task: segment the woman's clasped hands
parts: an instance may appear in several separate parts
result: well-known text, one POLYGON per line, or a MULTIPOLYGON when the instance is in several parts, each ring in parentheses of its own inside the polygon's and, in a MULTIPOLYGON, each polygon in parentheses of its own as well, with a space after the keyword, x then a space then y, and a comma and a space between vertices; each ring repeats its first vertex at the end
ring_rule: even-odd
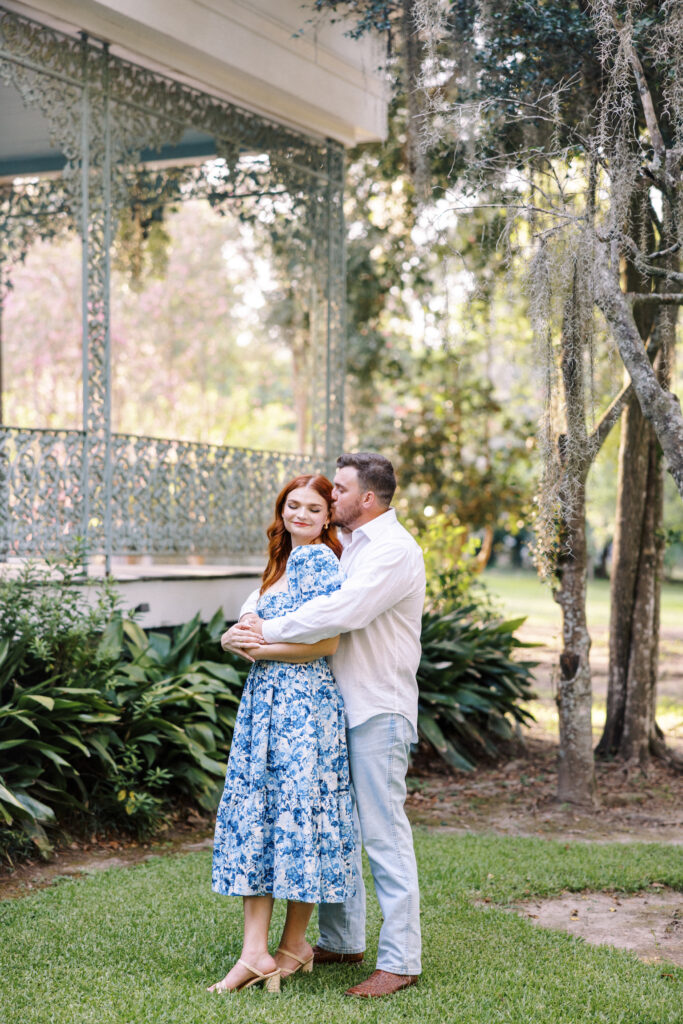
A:
POLYGON ((251 662, 255 662, 258 648, 267 643, 263 637, 260 617, 254 613, 243 615, 240 621, 229 628, 221 637, 221 646, 223 650, 231 652, 251 662))

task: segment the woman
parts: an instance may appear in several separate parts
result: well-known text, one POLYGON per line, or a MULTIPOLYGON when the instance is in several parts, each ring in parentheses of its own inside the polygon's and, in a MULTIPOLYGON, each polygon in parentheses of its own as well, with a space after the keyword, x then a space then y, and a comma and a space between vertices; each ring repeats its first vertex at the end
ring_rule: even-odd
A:
MULTIPOLYGON (((211 987, 210 991, 237 991, 262 981, 270 991, 278 991, 281 977, 312 970, 313 951, 304 937, 314 904, 341 902, 354 893, 352 819, 343 702, 324 656, 335 652, 339 637, 314 644, 264 644, 247 651, 255 660, 248 676, 236 721, 223 796, 217 813, 212 882, 213 891, 244 897, 244 939, 241 957, 225 978, 211 987), (274 898, 288 899, 286 920, 276 957, 268 954, 267 939, 274 898)), ((338 559, 342 547, 329 521, 332 485, 324 476, 301 475, 288 483, 277 497, 274 520, 268 530, 269 556, 256 609, 262 618, 271 618, 296 608, 313 597, 338 590, 343 578, 338 559)))

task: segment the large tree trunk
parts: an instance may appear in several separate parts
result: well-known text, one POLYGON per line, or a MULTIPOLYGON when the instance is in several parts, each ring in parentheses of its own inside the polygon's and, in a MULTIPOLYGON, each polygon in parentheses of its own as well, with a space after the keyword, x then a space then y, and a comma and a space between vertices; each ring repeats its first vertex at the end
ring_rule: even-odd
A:
POLYGON ((565 521, 566 536, 569 542, 560 561, 561 585, 555 596, 562 609, 563 627, 563 647, 560 657, 560 671, 556 699, 558 710, 560 737, 558 764, 558 789, 557 796, 560 801, 578 804, 593 804, 595 797, 595 781, 591 722, 592 702, 592 683, 589 659, 590 641, 586 618, 586 564, 587 560, 585 518, 585 480, 578 485, 574 483, 572 496, 573 512, 565 521))
POLYGON ((637 586, 635 590, 631 634, 631 645, 625 691, 624 724, 620 754, 628 760, 637 761, 644 769, 649 758, 649 744, 654 725, 657 673, 659 629, 658 616, 661 581, 658 577, 657 527, 661 522, 663 507, 663 491, 660 459, 656 439, 648 429, 646 498, 642 526, 642 536, 638 558, 637 586))
POLYGON ((632 640, 632 626, 646 496, 645 484, 648 459, 648 425, 635 398, 624 411, 622 418, 619 458, 615 531, 613 544, 610 599, 609 654, 606 724, 596 753, 603 756, 613 756, 620 748, 623 732, 626 698, 626 688, 632 640))
POLYGON ((587 563, 585 489, 586 478, 591 459, 586 427, 583 360, 588 330, 587 315, 581 300, 581 284, 577 267, 574 274, 572 293, 565 307, 562 335, 562 374, 566 412, 567 435, 560 439, 560 458, 563 469, 563 484, 561 490, 561 525, 557 573, 561 583, 554 595, 562 610, 563 636, 557 697, 560 737, 558 763, 558 799, 563 802, 593 805, 595 798, 595 779, 591 722, 592 690, 589 656, 590 642, 586 618, 586 589, 587 563))
MULTIPOLYGON (((651 751, 661 755, 665 752, 655 720, 659 646, 660 597, 665 543, 662 532, 663 508, 663 465, 657 437, 637 401, 632 400, 624 411, 620 446, 617 502, 611 583, 609 659, 606 724, 596 752, 599 756, 618 756, 646 767, 651 751)), ((676 307, 641 306, 634 310, 634 320, 643 343, 649 338, 660 349, 652 370, 657 382, 665 390, 669 384, 669 364, 675 343, 676 307)), ((650 285, 630 263, 625 274, 629 291, 648 292, 650 285)), ((637 218, 641 223, 648 214, 648 198, 644 192, 637 218)), ((650 230, 649 248, 656 248, 654 232, 650 230)), ((673 256, 668 262, 671 269, 676 269, 673 256)))
POLYGON ((660 449, 655 435, 634 401, 624 413, 619 467, 618 504, 614 541, 610 606, 609 655, 606 724, 596 751, 599 756, 619 756, 646 765, 651 744, 656 739, 655 712, 659 638, 659 615, 664 543, 661 527, 663 510, 663 469, 660 449))

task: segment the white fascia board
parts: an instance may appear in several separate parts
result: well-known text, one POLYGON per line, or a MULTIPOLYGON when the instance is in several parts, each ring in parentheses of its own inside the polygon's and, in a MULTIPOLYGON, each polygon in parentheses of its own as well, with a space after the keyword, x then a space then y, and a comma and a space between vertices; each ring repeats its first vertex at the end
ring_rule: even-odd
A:
POLYGON ((383 76, 377 70, 382 56, 378 39, 349 40, 343 24, 306 25, 309 14, 298 0, 254 0, 250 3, 228 0, 32 0, 28 3, 10 2, 6 6, 58 27, 83 30, 112 44, 112 50, 274 119, 316 135, 333 138, 347 146, 385 138, 388 89, 383 76), (293 34, 303 28, 304 36, 293 34))

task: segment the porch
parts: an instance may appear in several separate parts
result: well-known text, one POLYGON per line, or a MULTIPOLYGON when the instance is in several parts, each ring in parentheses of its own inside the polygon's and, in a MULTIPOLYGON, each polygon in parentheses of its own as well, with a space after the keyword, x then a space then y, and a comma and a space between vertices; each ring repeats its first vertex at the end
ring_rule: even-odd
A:
MULTIPOLYGON (((34 21, 21 11, 0 6, 0 94, 3 128, 0 138, 0 303, 10 296, 15 272, 36 242, 74 235, 80 238, 82 367, 82 421, 79 429, 8 422, 0 409, 0 561, 9 566, 18 559, 78 555, 86 573, 113 573, 130 592, 135 605, 156 604, 139 598, 143 581, 151 594, 156 581, 180 577, 182 588, 209 591, 225 588, 223 603, 235 605, 246 579, 251 586, 264 556, 264 530, 280 485, 298 471, 329 468, 343 446, 344 302, 343 142, 284 124, 186 80, 137 63, 113 37, 97 38, 52 17, 34 21), (299 258, 296 282, 297 321, 304 333, 297 386, 305 408, 292 451, 277 451, 115 431, 112 414, 112 358, 117 359, 111 331, 112 252, 123 218, 146 224, 192 199, 206 202, 216 214, 267 225, 281 243, 295 248, 299 258), (131 576, 140 579, 133 596, 131 576)), ((153 52, 154 29, 147 24, 147 52, 153 52)), ((83 4, 84 22, 92 18, 95 5, 83 4)), ((131 29, 129 14, 120 28, 122 40, 131 29)))

